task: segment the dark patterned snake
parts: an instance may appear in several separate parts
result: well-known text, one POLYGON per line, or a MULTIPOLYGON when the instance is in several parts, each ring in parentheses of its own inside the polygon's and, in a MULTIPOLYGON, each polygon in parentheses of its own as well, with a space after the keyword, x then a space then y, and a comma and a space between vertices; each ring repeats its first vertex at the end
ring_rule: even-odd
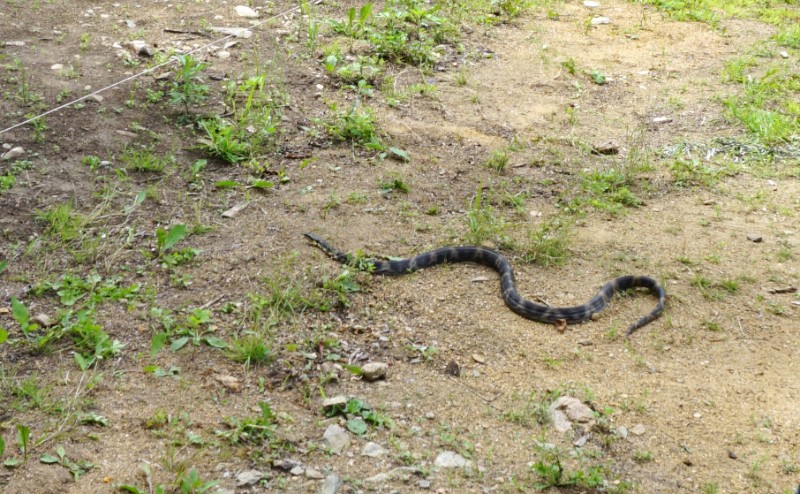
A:
POLYGON ((580 323, 593 319, 593 316, 603 310, 615 293, 638 287, 648 288, 658 299, 658 303, 650 313, 641 318, 627 329, 628 336, 641 327, 655 320, 663 311, 666 300, 666 293, 662 286, 652 278, 644 276, 622 276, 606 283, 590 301, 582 305, 570 307, 550 307, 525 300, 516 290, 513 270, 509 261, 504 255, 486 248, 471 246, 439 248, 410 258, 395 260, 358 259, 332 246, 328 242, 312 233, 305 233, 305 236, 335 260, 343 264, 352 264, 373 274, 394 276, 405 274, 442 263, 474 262, 494 268, 500 275, 502 296, 506 304, 512 311, 525 318, 546 323, 580 323))

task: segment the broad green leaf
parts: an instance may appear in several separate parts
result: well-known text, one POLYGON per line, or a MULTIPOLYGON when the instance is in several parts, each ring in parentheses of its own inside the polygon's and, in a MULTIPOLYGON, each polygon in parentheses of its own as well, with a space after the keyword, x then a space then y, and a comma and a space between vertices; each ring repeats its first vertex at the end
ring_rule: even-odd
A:
POLYGON ((3 465, 9 468, 12 468, 18 466, 21 462, 22 461, 17 458, 7 458, 3 463, 3 465))
POLYGON ((157 230, 157 239, 159 251, 162 253, 167 251, 173 247, 179 242, 186 237, 188 230, 185 224, 179 224, 174 226, 167 231, 160 229, 157 230))
POLYGON ((155 356, 165 345, 167 341, 167 332, 160 332, 153 335, 153 337, 151 341, 150 352, 151 357, 155 356))
POLYGON ((22 328, 23 332, 27 332, 29 324, 30 315, 28 310, 22 302, 15 298, 12 298, 11 303, 12 310, 12 314, 15 320, 19 323, 22 328))
POLYGON ((215 337, 205 337, 204 340, 208 345, 214 348, 218 348, 223 349, 228 347, 227 342, 221 338, 215 337))
POLYGON ((0 327, 0 344, 2 344, 6 342, 7 340, 8 333, 6 329, 2 327, 0 327))
POLYGON ((43 454, 40 458, 40 462, 47 464, 52 464, 57 463, 59 462, 59 458, 49 454, 43 454))
POLYGON ((274 187, 274 183, 270 181, 262 180, 253 180, 250 184, 251 187, 258 189, 266 189, 274 187))
POLYGON ((4 439, 1 435, 0 438, 0 456, 2 456, 4 455, 5 445, 4 439))
POLYGON ((404 150, 394 147, 390 147, 389 152, 392 157, 401 161, 406 162, 410 161, 410 155, 404 150))
POLYGON ((347 370, 353 374, 357 376, 361 376, 363 372, 362 371, 361 367, 354 365, 343 364, 343 367, 347 370))
POLYGON ((2 261, 0 261, 0 274, 2 274, 6 269, 8 265, 8 261, 4 260, 2 261))
POLYGON ((18 424, 16 427, 17 431, 16 440, 17 438, 17 443, 21 451, 26 451, 27 449, 30 437, 30 428, 24 425, 18 424))
POLYGON ((221 181, 215 182, 214 186, 219 189, 226 189, 235 188, 240 186, 242 185, 238 182, 231 180, 225 180, 221 181))
POLYGON ((82 371, 86 372, 95 360, 94 356, 85 357, 81 354, 77 352, 74 353, 74 358, 79 367, 82 371))
POLYGON ((358 435, 362 435, 367 432, 368 426, 366 422, 360 417, 356 417, 351 419, 347 421, 347 429, 351 432, 358 435))
POLYGON ((182 337, 173 341, 171 345, 170 346, 170 350, 173 351, 177 351, 184 347, 188 342, 189 341, 189 337, 182 337))

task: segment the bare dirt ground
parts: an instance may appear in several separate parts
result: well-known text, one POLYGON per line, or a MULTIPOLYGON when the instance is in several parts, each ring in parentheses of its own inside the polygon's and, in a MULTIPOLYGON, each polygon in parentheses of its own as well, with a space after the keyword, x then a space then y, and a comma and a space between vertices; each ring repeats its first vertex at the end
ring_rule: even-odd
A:
MULTIPOLYGON (((603 0, 596 10, 571 1, 529 10, 511 22, 489 25, 460 20, 462 51, 452 48, 428 71, 396 64, 386 67, 396 89, 428 84, 397 104, 386 104, 386 88, 363 101, 376 110, 383 142, 408 153, 410 161, 385 158, 347 142, 334 143, 308 130, 332 112, 326 103, 352 104, 354 93, 324 71, 322 50, 305 47, 303 20, 295 11, 265 24, 230 48, 231 58, 203 52, 211 95, 197 113, 224 114, 225 81, 244 79, 263 66, 282 95, 281 134, 262 177, 275 182, 269 191, 217 185, 226 180, 246 184, 251 172, 210 157, 199 179, 188 179, 188 169, 202 155, 191 122, 178 123, 176 107, 145 101, 168 67, 49 116, 39 140, 28 125, 0 135, 0 144, 23 147, 28 165, 0 195, 0 258, 8 263, 0 278, 0 326, 9 331, 2 352, 0 430, 5 444, 0 489, 7 493, 114 492, 124 483, 150 493, 141 464, 170 492, 203 492, 201 485, 180 484, 192 470, 224 492, 319 492, 324 476, 341 480, 338 492, 528 492, 547 485, 536 466, 563 469, 551 492, 734 493, 792 493, 800 480, 800 336, 797 255, 800 207, 798 154, 712 180, 679 182, 670 166, 679 157, 715 169, 737 160, 735 154, 711 156, 725 142, 748 142, 744 128, 727 118, 721 99, 740 88, 720 81, 723 63, 776 33, 773 25, 733 18, 719 26, 670 20, 651 7, 614 0, 603 0), (469 240, 469 219, 479 190, 508 235, 485 240, 512 258, 521 294, 557 306, 582 304, 607 280, 626 273, 654 276, 669 294, 666 314, 626 339, 623 330, 655 304, 645 292, 619 297, 595 321, 560 330, 520 318, 504 306, 494 271, 475 265, 441 266, 394 279, 358 274, 359 290, 329 309, 300 308, 266 318, 276 297, 296 287, 310 294, 343 271, 303 238, 304 231, 315 232, 343 250, 402 257, 469 240), (62 318, 68 309, 52 291, 35 289, 66 274, 121 277, 120 286, 140 285, 139 295, 97 305, 97 321, 124 349, 82 372, 74 359, 77 344, 70 336, 39 346, 21 332, 10 301, 19 298, 33 314, 62 318), (153 335, 164 330, 150 309, 168 309, 178 321, 199 307, 212 314, 203 330, 228 342, 249 332, 269 342, 274 357, 264 365, 245 366, 198 336, 179 351, 150 352, 153 335), (340 455, 331 453, 322 433, 348 417, 325 417, 322 400, 336 395, 361 398, 392 423, 348 433, 351 443, 340 455), (571 214, 566 262, 545 266, 529 262, 528 235, 584 197, 584 211, 571 214), (581 177, 619 169, 633 170, 634 207, 594 208, 581 177), (585 436, 553 431, 542 410, 558 395, 576 396, 596 412, 597 425, 585 436), (180 243, 200 251, 196 259, 173 270, 159 266, 155 231, 188 224, 194 233, 180 243), (161 173, 124 170, 121 155, 134 142, 175 157, 161 173), (227 434, 231 421, 260 415, 259 402, 268 402, 275 415, 269 437, 235 441, 227 434), (74 238, 58 240, 42 212, 66 202, 85 219, 74 238), (373 361, 389 364, 388 379, 367 383, 343 367, 373 361), (92 462, 85 468, 39 461, 61 446, 70 460, 92 462), (453 451, 472 463, 456 469, 433 464, 444 451, 453 451), (262 473, 259 483, 237 488, 237 475, 252 469, 262 473), (20 424, 31 429, 29 452, 23 456, 17 437, 20 424), (497 150, 508 150, 502 171, 483 165, 497 150), (386 450, 376 458, 360 454, 370 440, 386 450), (110 162, 93 170, 81 161, 89 154, 110 162), (381 191, 387 179, 404 183, 409 191, 381 191), (617 155, 591 152, 613 140, 617 155), (230 219, 220 213, 243 203, 247 206, 230 219), (610 24, 588 25, 591 16, 608 16, 610 24), (298 462, 293 473, 279 466, 285 459, 298 462), (593 82, 592 70, 605 76, 603 85, 593 82), (142 190, 148 197, 128 210, 142 190), (596 474, 598 481, 568 479, 596 474)), ((228 2, 20 2, 0 0, 1 128, 12 126, 32 110, 21 90, 41 95, 47 107, 111 84, 146 67, 123 63, 127 40, 145 39, 159 51, 205 44, 209 26, 248 26, 228 2)), ((350 2, 314 6, 318 18, 343 19, 350 2)), ((257 3, 263 17, 295 7, 291 2, 257 3)), ((319 46, 335 37, 323 27, 319 46)), ((788 53, 796 73, 799 52, 788 53)))

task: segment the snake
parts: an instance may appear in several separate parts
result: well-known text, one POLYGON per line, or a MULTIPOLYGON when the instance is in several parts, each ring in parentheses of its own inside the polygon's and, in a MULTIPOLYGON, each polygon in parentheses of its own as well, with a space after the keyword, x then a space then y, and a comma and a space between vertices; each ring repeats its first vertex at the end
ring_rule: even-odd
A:
POLYGON ((629 326, 625 335, 630 336, 638 329, 657 319, 663 312, 666 301, 666 293, 662 285, 651 277, 627 275, 620 276, 604 284, 592 299, 585 304, 568 307, 553 307, 532 302, 522 297, 517 290, 512 265, 506 256, 492 249, 474 246, 442 247, 407 258, 383 260, 363 257, 343 252, 312 232, 303 234, 315 245, 337 262, 357 268, 375 275, 397 276, 406 274, 443 263, 462 263, 467 262, 480 264, 493 268, 500 276, 501 295, 505 303, 512 311, 526 319, 544 323, 567 324, 582 323, 594 319, 608 304, 614 294, 636 288, 645 288, 658 298, 657 305, 652 311, 629 326))

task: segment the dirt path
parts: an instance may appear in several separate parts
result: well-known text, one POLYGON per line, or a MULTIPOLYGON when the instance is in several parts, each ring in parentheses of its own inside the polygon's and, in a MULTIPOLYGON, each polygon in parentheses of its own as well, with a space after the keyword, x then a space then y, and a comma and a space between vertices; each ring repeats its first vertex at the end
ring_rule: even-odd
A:
MULTIPOLYGON (((149 493, 140 465, 148 465, 153 481, 177 492, 203 492, 203 482, 217 480, 221 492, 320 492, 324 482, 341 482, 338 492, 527 492, 552 485, 552 492, 733 493, 791 493, 800 479, 800 385, 795 377, 800 356, 800 301, 797 244, 800 189, 797 149, 767 163, 745 153, 760 148, 726 112, 720 100, 743 89, 722 79, 727 62, 770 40, 779 28, 762 21, 729 18, 721 27, 671 20, 638 3, 604 0, 598 10, 574 1, 533 8, 507 24, 460 23, 464 52, 449 47, 429 71, 391 63, 365 104, 375 109, 384 141, 411 159, 381 158, 353 143, 334 143, 319 121, 354 103, 356 93, 323 69, 325 43, 338 39, 326 23, 316 49, 304 49, 306 18, 286 14, 228 48, 234 56, 203 55, 213 96, 202 105, 204 114, 226 113, 225 80, 242 81, 264 66, 273 100, 281 99, 281 139, 262 161, 270 170, 257 174, 251 161, 232 167, 215 158, 193 176, 201 132, 176 118, 174 107, 147 99, 162 86, 153 77, 48 118, 42 141, 28 127, 0 136, 0 143, 25 147, 24 163, 4 161, 0 173, 14 173, 17 182, 0 192, 4 269, 0 275, 0 327, 9 330, 2 351, 0 428, 7 458, 20 461, 0 471, 0 488, 9 493, 110 492, 127 483, 149 493), (517 317, 503 305, 494 271, 474 265, 441 266, 396 279, 351 274, 304 241, 305 231, 314 231, 344 250, 405 257, 439 246, 472 242, 502 249, 512 260, 521 294, 555 306, 583 304, 606 280, 627 273, 654 276, 670 294, 665 315, 626 339, 623 330, 655 304, 646 293, 618 296, 597 320, 563 330, 517 317), (53 282, 65 274, 85 276, 99 274, 74 305, 76 314, 106 280, 139 289, 93 307, 100 327, 125 347, 81 371, 73 355, 87 339, 53 282), (546 408, 561 395, 575 396, 594 410, 596 424, 587 434, 555 432, 546 408), (31 314, 49 314, 61 336, 49 342, 36 339, 46 327, 22 334, 11 298, 19 298, 31 314), (233 347, 250 337, 269 343, 271 356, 264 365, 247 366, 235 360, 233 347), (168 158, 165 171, 133 171, 128 152, 136 144, 168 158), (321 403, 334 395, 362 399, 377 413, 351 408, 348 414, 327 418, 321 403), (333 455, 322 434, 335 423, 349 428, 350 446, 333 455), (369 361, 389 364, 389 378, 371 383, 350 373, 369 361), (192 232, 167 249, 155 232, 187 224, 192 232), (46 211, 69 203, 79 224, 54 220, 46 211), (442 452, 453 452, 469 464, 449 469, 437 464, 442 452), (27 460, 19 447, 18 426, 30 427, 32 440, 27 460), (168 260, 180 245, 197 249, 191 262, 168 260), (241 473, 254 470, 263 476, 251 486, 236 486, 241 473), (267 192, 242 185, 255 178, 274 182, 267 192), (61 446, 71 461, 39 461, 61 446), (385 450, 375 458, 361 453, 368 441, 385 450), (235 205, 247 205, 231 219, 220 215, 235 205), (151 353, 158 334, 164 334, 166 348, 151 353), (540 264, 550 254, 565 256, 562 262, 540 264), (262 415, 258 402, 269 403, 274 416, 262 415), (109 163, 88 166, 88 154, 109 163), (367 419, 363 435, 352 419, 367 419), (542 238, 557 242, 545 253, 542 238), (601 15, 611 23, 588 24, 601 15)), ((0 41, 25 41, 2 51, 3 129, 35 108, 38 93, 48 105, 144 68, 112 45, 142 36, 160 51, 202 44, 208 37, 191 34, 212 25, 245 25, 230 6, 176 1, 167 6, 54 1, 25 6, 6 0, 0 41)), ((317 19, 343 19, 345 8, 322 4, 313 10, 317 19)), ((295 5, 276 1, 273 14, 295 5)), ((787 58, 797 70, 797 48, 787 58)))

